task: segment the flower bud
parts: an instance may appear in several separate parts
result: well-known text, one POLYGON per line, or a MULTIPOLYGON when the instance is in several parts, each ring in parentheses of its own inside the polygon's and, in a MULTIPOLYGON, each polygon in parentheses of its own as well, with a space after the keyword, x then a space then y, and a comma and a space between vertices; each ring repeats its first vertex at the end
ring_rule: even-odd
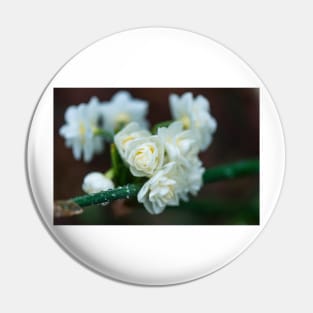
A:
POLYGON ((83 191, 87 192, 85 193, 91 194, 103 191, 114 188, 114 185, 112 181, 99 172, 91 172, 85 176, 82 186, 83 191))

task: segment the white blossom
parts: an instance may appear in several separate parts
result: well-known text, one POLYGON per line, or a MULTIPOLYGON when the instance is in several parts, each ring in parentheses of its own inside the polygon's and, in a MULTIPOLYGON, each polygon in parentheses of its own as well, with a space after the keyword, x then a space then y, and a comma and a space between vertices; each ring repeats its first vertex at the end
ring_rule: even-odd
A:
POLYGON ((184 178, 181 182, 179 196, 182 200, 187 201, 189 200, 188 194, 192 194, 195 197, 203 185, 203 174, 205 170, 202 163, 198 157, 195 157, 187 162, 177 163, 178 171, 184 178))
POLYGON ((171 112, 174 119, 182 122, 185 129, 189 129, 194 130, 197 137, 201 151, 205 150, 211 143, 213 134, 217 127, 217 123, 210 113, 209 108, 209 101, 204 97, 201 94, 194 98, 191 92, 187 92, 180 97, 175 94, 171 94, 169 98, 171 112))
POLYGON ((126 155, 126 162, 129 166, 130 171, 134 176, 139 177, 151 177, 157 170, 163 166, 164 160, 164 145, 158 136, 154 135, 154 136, 145 137, 136 139, 130 142, 128 147, 128 151, 126 155))
POLYGON ((146 118, 148 107, 148 102, 143 100, 137 99, 131 97, 130 93, 123 91, 119 91, 107 102, 103 102, 102 110, 103 122, 103 128, 107 131, 113 134, 124 126, 133 121, 138 123, 142 127, 146 128, 148 125, 146 118))
POLYGON ((164 143, 168 161, 171 162, 182 158, 187 160, 185 161, 191 160, 195 158, 199 152, 199 146, 197 143, 197 138, 195 132, 192 130, 184 130, 182 122, 178 121, 172 123, 167 127, 163 127, 159 128, 157 133, 160 138, 164 143))
POLYGON ((90 162, 94 154, 102 152, 104 148, 103 139, 98 136, 94 136, 94 132, 98 129, 98 124, 100 116, 99 101, 96 97, 92 97, 87 105, 83 103, 77 106, 72 106, 68 107, 65 113, 65 120, 66 124, 61 127, 59 131, 60 135, 64 137, 66 146, 72 148, 74 157, 75 159, 79 160, 82 155, 85 162, 90 162))
POLYGON ((165 165, 143 185, 137 196, 138 202, 142 203, 150 214, 159 214, 163 212, 166 206, 178 206, 180 200, 188 201, 188 195, 191 194, 195 196, 203 185, 202 174, 203 176, 204 169, 201 162, 198 158, 194 158, 191 162, 187 163, 171 162, 165 165))
POLYGON ((91 172, 85 176, 82 186, 83 191, 84 191, 89 194, 97 193, 98 192, 105 191, 109 189, 113 189, 114 185, 112 181, 103 174, 99 172, 91 172))
POLYGON ((179 180, 178 182, 179 175, 177 175, 176 170, 175 163, 171 162, 166 165, 144 184, 137 195, 137 199, 139 203, 143 203, 147 211, 151 214, 158 214, 162 213, 166 206, 171 205, 175 206, 179 204, 179 188, 179 180))
POLYGON ((138 123, 132 122, 127 125, 120 131, 114 136, 114 142, 121 157, 124 161, 126 161, 129 144, 134 140, 140 138, 145 138, 151 136, 150 132, 146 130, 141 128, 138 123))

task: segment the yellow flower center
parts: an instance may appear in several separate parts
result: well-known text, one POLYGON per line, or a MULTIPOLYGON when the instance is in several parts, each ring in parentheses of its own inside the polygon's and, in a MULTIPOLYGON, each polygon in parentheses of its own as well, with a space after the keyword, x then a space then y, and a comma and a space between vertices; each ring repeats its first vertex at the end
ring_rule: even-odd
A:
POLYGON ((190 120, 188 116, 187 115, 183 115, 185 116, 182 116, 181 121, 183 125, 184 129, 189 129, 190 127, 190 120))
POLYGON ((130 116, 128 114, 124 113, 121 113, 117 115, 116 119, 116 123, 119 124, 126 124, 130 122, 130 116))
POLYGON ((86 133, 86 127, 85 127, 84 123, 80 123, 79 126, 79 131, 81 144, 84 144, 86 139, 85 137, 86 133))
POLYGON ((84 124, 85 123, 80 123, 79 128, 79 132, 81 137, 83 137, 84 136, 86 132, 86 128, 84 124))

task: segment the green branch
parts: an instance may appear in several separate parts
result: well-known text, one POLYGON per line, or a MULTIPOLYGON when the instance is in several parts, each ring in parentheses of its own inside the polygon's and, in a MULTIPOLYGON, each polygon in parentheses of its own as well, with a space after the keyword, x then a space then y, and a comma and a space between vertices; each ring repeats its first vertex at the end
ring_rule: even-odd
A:
POLYGON ((80 206, 82 207, 92 205, 98 204, 106 202, 110 202, 119 199, 128 199, 136 197, 136 196, 140 189, 142 185, 140 184, 128 184, 128 185, 105 191, 93 194, 80 196, 70 199, 70 201, 74 202, 80 206))
MULTIPOLYGON (((219 166, 207 169, 203 175, 203 183, 211 183, 219 181, 232 179, 249 175, 253 175, 259 172, 259 160, 246 160, 235 163, 224 165, 219 166)), ((70 201, 75 203, 82 207, 113 201, 119 199, 125 199, 135 198, 140 189, 143 184, 128 184, 128 185, 116 188, 111 190, 100 192, 95 194, 85 195, 77 197, 70 199, 70 201)))
POLYGON ((204 183, 211 183, 223 180, 227 180, 245 176, 259 173, 259 160, 246 160, 240 161, 235 163, 223 165, 212 168, 206 170, 203 175, 203 179, 204 183))

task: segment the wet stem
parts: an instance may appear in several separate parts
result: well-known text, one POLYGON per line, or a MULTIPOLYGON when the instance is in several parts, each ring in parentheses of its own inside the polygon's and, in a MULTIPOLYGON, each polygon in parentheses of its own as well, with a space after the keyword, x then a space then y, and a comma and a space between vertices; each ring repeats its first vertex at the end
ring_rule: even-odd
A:
MULTIPOLYGON (((213 182, 228 180, 251 175, 255 175, 259 173, 259 160, 252 159, 254 160, 245 160, 234 163, 222 165, 207 169, 206 170, 203 175, 203 182, 206 183, 215 183, 213 182)), ((82 207, 113 201, 119 199, 128 199, 135 198, 142 186, 142 183, 132 183, 134 184, 123 185, 114 189, 93 194, 74 197, 68 201, 73 202, 82 207)), ((114 145, 111 145, 112 163, 114 174, 116 181, 120 181, 125 183, 127 173, 122 175, 120 165, 122 161, 117 159, 115 154, 118 154, 114 145)))

